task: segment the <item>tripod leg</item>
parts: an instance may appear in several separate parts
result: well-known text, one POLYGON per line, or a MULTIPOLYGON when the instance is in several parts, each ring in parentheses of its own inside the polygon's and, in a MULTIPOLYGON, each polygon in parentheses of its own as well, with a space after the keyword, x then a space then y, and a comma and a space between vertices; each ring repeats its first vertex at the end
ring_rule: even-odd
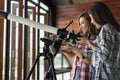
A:
POLYGON ((50 55, 48 55, 49 63, 50 61, 50 66, 49 66, 51 70, 53 78, 52 80, 57 80, 55 70, 53 60, 52 56, 53 58, 52 54, 50 55))
POLYGON ((38 54, 36 59, 35 60, 31 69, 28 75, 26 80, 29 80, 30 77, 35 67, 35 66, 39 59, 39 57, 43 55, 42 53, 40 54, 38 54))
POLYGON ((51 75, 52 77, 51 71, 50 64, 49 67, 47 71, 46 73, 45 71, 44 80, 50 80, 51 75))

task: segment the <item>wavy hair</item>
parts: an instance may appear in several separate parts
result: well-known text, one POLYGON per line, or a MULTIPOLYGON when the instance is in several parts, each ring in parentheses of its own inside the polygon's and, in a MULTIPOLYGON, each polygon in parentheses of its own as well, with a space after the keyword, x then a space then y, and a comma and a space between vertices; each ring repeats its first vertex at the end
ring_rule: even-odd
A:
MULTIPOLYGON (((79 15, 77 20, 78 26, 80 26, 80 22, 79 21, 81 17, 83 17, 88 21, 89 25, 89 33, 93 35, 97 35, 97 31, 96 27, 92 24, 91 23, 91 18, 89 16, 87 11, 84 12, 79 15)), ((80 33, 81 33, 81 32, 80 31, 80 33)))

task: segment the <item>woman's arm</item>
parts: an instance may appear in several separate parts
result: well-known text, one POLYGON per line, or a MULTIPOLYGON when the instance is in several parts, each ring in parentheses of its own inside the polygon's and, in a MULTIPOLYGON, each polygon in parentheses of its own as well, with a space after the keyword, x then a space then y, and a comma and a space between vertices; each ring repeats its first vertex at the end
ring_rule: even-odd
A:
POLYGON ((72 58, 76 55, 74 53, 70 51, 71 52, 67 51, 64 50, 60 52, 62 53, 62 54, 68 58, 72 58))
POLYGON ((89 45, 87 46, 91 49, 94 49, 96 47, 90 42, 91 41, 86 38, 79 38, 79 40, 77 42, 83 45, 89 45))
POLYGON ((70 58, 71 57, 72 58, 74 56, 78 56, 78 58, 83 60, 85 63, 90 64, 90 60, 87 58, 86 58, 82 55, 85 53, 81 50, 77 48, 76 47, 69 44, 65 45, 63 45, 61 46, 61 50, 65 56, 70 58))
POLYGON ((74 47, 72 47, 71 50, 75 55, 79 57, 79 59, 82 59, 85 63, 90 64, 90 59, 89 59, 85 57, 84 56, 83 54, 85 53, 83 51, 78 49, 74 47))

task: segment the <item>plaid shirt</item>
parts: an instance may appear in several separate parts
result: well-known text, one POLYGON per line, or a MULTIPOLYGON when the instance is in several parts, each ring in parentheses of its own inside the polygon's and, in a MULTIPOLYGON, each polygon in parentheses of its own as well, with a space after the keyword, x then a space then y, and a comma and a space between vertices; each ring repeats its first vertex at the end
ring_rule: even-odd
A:
POLYGON ((95 69, 95 73, 96 74, 93 74, 91 73, 91 78, 90 80, 120 80, 120 70, 117 63, 117 56, 120 50, 120 34, 109 24, 104 25, 102 26, 100 31, 98 35, 94 41, 93 44, 95 45, 95 49, 91 50, 93 51, 92 53, 92 57, 91 61, 92 59, 91 65, 95 68, 93 71, 93 68, 91 68, 91 72, 93 72, 94 72, 95 69), (94 79, 93 77, 94 75, 94 79))
POLYGON ((76 80, 88 80, 89 78, 89 65, 84 62, 78 59, 80 58, 77 57, 76 56, 73 64, 73 67, 71 76, 71 80, 75 80, 74 79, 77 74, 79 75, 78 78, 80 78, 76 80), (77 63, 79 63, 79 66, 77 66, 77 63), (80 71, 75 71, 78 70, 80 71), (77 69, 78 68, 80 69, 77 69))
MULTIPOLYGON (((77 79, 78 80, 89 80, 89 74, 90 76, 89 72, 90 74, 89 70, 90 71, 89 69, 89 65, 80 59, 76 56, 74 60, 72 69, 71 74, 71 79, 69 80, 77 80, 74 78, 76 78, 77 75, 77 79)), ((87 46, 88 45, 84 45, 76 44, 76 47, 79 49, 83 50, 85 52, 84 55, 86 57, 91 58, 91 53, 88 53, 88 49, 89 50, 87 46)), ((91 40, 92 41, 93 41, 92 37, 91 40)))

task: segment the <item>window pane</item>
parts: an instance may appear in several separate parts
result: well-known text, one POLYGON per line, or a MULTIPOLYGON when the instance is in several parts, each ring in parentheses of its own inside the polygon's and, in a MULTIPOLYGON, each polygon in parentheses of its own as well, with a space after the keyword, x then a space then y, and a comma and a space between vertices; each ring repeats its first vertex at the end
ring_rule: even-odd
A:
POLYGON ((31 0, 34 1, 36 3, 38 3, 38 0, 31 0))
MULTIPOLYGON (((18 29, 18 23, 16 22, 12 22, 11 20, 10 29, 10 61, 9 59, 10 63, 10 80, 17 80, 18 75, 17 77, 18 70, 17 72, 18 64, 18 31, 19 27, 18 29)), ((19 8, 19 3, 16 1, 11 1, 11 13, 17 15, 18 17, 19 13, 18 14, 19 11, 18 6, 19 8)))
POLYGON ((49 8, 44 4, 42 3, 40 3, 40 6, 46 10, 48 11, 49 8))
MULTIPOLYGON (((60 75, 57 75, 57 80, 62 80, 62 74, 58 74, 60 75)), ((66 80, 68 80, 67 78, 66 80)))
POLYGON ((63 67, 69 67, 68 63, 65 58, 64 56, 63 58, 63 67))
POLYGON ((70 72, 66 73, 64 73, 63 76, 63 80, 70 80, 70 72))
POLYGON ((46 11, 42 9, 40 9, 40 13, 46 13, 46 11))
POLYGON ((54 60, 55 69, 56 68, 62 68, 62 55, 61 54, 57 54, 54 60))

